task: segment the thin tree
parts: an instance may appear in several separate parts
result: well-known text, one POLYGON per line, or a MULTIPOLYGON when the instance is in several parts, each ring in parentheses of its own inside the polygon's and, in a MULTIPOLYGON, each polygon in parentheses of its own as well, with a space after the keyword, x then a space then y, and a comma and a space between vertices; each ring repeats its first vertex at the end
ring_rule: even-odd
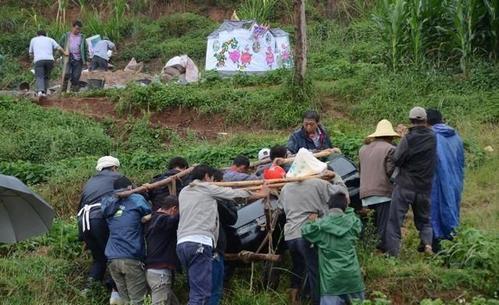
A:
POLYGON ((305 77, 307 62, 307 43, 306 28, 305 5, 305 0, 294 0, 293 4, 295 23, 296 40, 295 49, 295 68, 294 81, 295 85, 299 86, 303 86, 305 77))

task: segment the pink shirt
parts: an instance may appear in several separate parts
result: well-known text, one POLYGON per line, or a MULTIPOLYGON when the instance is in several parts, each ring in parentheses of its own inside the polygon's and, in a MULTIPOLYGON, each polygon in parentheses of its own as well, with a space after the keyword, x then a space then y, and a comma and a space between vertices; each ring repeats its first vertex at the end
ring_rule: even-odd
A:
POLYGON ((69 35, 69 52, 73 57, 74 59, 79 60, 81 59, 81 55, 80 46, 82 42, 82 38, 80 34, 76 35, 75 35, 71 33, 69 35))

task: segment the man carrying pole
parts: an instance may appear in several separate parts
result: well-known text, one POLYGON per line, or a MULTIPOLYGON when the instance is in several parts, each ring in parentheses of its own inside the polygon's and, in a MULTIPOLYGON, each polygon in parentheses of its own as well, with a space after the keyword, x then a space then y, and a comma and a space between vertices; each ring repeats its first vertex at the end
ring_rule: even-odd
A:
POLYGON ((214 248, 218 241, 219 229, 219 217, 217 207, 217 199, 224 199, 231 200, 237 198, 265 198, 269 193, 268 188, 264 187, 260 192, 251 192, 212 185, 208 182, 213 182, 216 171, 214 168, 204 165, 200 165, 195 167, 191 174, 193 181, 179 193, 179 205, 180 219, 177 234, 177 253, 181 263, 185 269, 189 279, 189 305, 208 304, 212 295, 213 282, 212 275, 214 248))

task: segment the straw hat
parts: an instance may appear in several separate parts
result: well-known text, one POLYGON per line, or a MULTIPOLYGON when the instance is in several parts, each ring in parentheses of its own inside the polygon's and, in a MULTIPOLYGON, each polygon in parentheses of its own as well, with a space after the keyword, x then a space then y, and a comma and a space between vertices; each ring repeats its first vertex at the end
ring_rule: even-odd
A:
POLYGON ((391 122, 385 119, 384 119, 380 121, 379 121, 377 125, 376 131, 372 134, 368 136, 368 138, 385 137, 400 137, 400 135, 394 131, 391 122))

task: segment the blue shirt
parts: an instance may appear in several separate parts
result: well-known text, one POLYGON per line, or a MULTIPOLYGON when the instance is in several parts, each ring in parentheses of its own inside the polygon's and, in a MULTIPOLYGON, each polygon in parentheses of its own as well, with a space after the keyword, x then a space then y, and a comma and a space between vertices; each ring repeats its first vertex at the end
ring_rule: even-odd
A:
POLYGON ((292 153, 292 154, 296 154, 300 148, 305 148, 308 150, 323 150, 328 148, 332 148, 332 144, 330 139, 324 128, 319 124, 318 129, 317 138, 311 139, 306 133, 303 127, 295 131, 289 138, 287 146, 288 151, 292 153))
POLYGON ((115 44, 108 40, 99 40, 93 48, 93 55, 101 58, 109 61, 108 50, 115 48, 115 44))
POLYGON ((105 254, 108 260, 115 259, 130 259, 143 260, 145 256, 145 250, 143 230, 143 225, 141 221, 142 217, 151 213, 151 209, 145 198, 137 194, 133 194, 125 198, 118 198, 114 195, 105 197, 102 201, 101 209, 109 227, 109 238, 105 250, 105 254))

